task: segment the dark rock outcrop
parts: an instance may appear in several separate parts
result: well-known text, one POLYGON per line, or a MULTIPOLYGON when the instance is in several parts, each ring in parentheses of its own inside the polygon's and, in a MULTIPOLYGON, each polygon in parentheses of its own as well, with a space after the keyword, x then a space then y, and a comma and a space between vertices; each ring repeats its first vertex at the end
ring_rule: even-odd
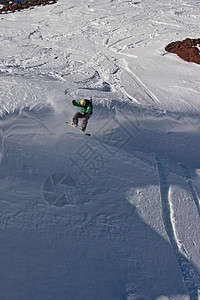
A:
POLYGON ((193 39, 187 38, 186 40, 173 42, 169 44, 165 47, 165 50, 168 52, 175 53, 181 58, 188 62, 193 62, 199 64, 200 64, 200 39, 193 39))
POLYGON ((0 5, 2 6, 0 9, 0 14, 11 13, 15 13, 13 12, 18 11, 29 8, 33 8, 34 6, 47 5, 53 4, 57 2, 59 0, 28 0, 20 2, 16 2, 13 0, 6 1, 2 1, 0 0, 0 5))

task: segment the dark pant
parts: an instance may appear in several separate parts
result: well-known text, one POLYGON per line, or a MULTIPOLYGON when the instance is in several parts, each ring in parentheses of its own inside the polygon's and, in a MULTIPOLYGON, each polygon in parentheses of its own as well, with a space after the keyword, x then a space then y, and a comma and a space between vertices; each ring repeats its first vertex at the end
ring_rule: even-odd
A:
POLYGON ((83 118, 82 125, 82 127, 81 125, 83 131, 85 131, 85 129, 86 129, 89 118, 89 116, 87 115, 83 115, 82 113, 78 112, 74 115, 73 119, 73 123, 76 125, 78 125, 78 120, 79 118, 83 118))

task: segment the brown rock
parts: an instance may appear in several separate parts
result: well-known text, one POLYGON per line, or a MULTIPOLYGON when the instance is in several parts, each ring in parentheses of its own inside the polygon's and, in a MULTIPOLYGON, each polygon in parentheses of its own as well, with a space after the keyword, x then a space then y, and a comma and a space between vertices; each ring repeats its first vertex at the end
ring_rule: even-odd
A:
POLYGON ((14 0, 6 1, 5 0, 3 1, 0 0, 0 4, 3 5, 3 8, 0 9, 0 14, 18 11, 29 8, 36 6, 43 5, 48 5, 56 3, 59 0, 26 0, 22 2, 15 2, 14 0))
POLYGON ((167 52, 176 53, 178 56, 186 61, 195 63, 200 64, 200 51, 198 47, 196 46, 200 46, 200 39, 193 39, 187 38, 186 40, 173 42, 169 44, 165 47, 165 49, 167 52))

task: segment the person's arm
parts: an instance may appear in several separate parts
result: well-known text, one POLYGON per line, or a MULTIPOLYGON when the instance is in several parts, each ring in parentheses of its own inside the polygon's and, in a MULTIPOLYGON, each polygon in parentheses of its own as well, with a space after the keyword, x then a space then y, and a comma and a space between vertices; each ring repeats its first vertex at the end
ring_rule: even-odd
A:
POLYGON ((78 103, 75 99, 74 101, 73 99, 72 104, 75 106, 81 107, 81 105, 79 101, 78 103))
POLYGON ((92 111, 92 109, 90 105, 88 105, 86 112, 88 114, 90 114, 92 111))

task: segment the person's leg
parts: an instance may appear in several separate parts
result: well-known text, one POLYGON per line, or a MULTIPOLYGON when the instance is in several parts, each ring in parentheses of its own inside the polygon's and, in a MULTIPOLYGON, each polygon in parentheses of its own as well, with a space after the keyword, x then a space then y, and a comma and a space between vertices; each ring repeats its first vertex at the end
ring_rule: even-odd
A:
POLYGON ((78 124, 78 118, 83 118, 83 115, 79 112, 77 112, 73 117, 73 123, 76 127, 78 124))
POLYGON ((83 118, 81 130, 84 131, 86 130, 84 129, 86 129, 89 118, 90 117, 86 116, 83 118))

